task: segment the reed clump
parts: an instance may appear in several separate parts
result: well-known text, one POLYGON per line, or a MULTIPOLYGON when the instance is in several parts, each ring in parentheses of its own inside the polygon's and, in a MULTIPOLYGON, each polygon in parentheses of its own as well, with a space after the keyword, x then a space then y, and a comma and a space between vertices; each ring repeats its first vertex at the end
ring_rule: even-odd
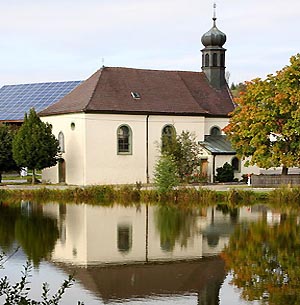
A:
POLYGON ((270 192, 269 196, 268 197, 268 202, 271 204, 290 205, 295 206, 299 206, 300 204, 300 187, 292 187, 294 188, 288 187, 281 187, 270 192))
MULTIPOLYGON (((251 204, 257 202, 257 198, 262 198, 252 191, 245 191, 232 189, 227 192, 218 192, 204 188, 186 187, 180 187, 170 191, 163 193, 152 187, 144 188, 138 185, 124 185, 120 186, 104 185, 93 185, 95 186, 67 188, 63 190, 59 189, 53 189, 42 187, 38 189, 18 190, 12 190, 0 189, 0 201, 6 201, 30 200, 39 203, 55 201, 63 203, 67 203, 71 202, 76 203, 103 204, 110 204, 118 202, 123 204, 142 203, 154 203, 163 204, 167 203, 185 205, 204 205, 213 204, 219 202, 227 202, 232 205, 243 204, 251 204)), ((296 198, 300 202, 300 187, 296 196, 296 192, 286 198, 296 198)))
POLYGON ((134 187, 136 186, 130 185, 124 185, 115 190, 115 193, 114 200, 123 204, 133 203, 140 202, 141 196, 141 189, 134 187))
POLYGON ((259 201, 263 201, 265 196, 262 192, 262 194, 256 193, 254 191, 250 190, 242 190, 230 189, 229 191, 224 193, 225 197, 225 202, 229 204, 230 206, 245 205, 251 205, 258 202, 259 201))

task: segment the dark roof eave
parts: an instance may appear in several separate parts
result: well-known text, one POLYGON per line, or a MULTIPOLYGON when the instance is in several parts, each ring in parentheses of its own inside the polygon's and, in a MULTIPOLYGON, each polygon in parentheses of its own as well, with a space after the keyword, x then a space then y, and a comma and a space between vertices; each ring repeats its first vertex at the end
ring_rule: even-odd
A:
POLYGON ((232 152, 211 152, 212 155, 236 155, 236 152, 234 151, 230 151, 232 152))
POLYGON ((55 113, 51 113, 45 114, 41 113, 38 115, 42 117, 51 116, 78 113, 109 114, 124 114, 129 115, 127 114, 138 115, 158 115, 179 116, 198 116, 213 117, 224 118, 228 118, 228 115, 224 114, 219 114, 215 115, 207 113, 203 113, 201 112, 197 113, 193 112, 194 113, 186 112, 174 112, 168 111, 164 112, 154 111, 129 111, 109 110, 79 110, 75 111, 65 111, 55 113))

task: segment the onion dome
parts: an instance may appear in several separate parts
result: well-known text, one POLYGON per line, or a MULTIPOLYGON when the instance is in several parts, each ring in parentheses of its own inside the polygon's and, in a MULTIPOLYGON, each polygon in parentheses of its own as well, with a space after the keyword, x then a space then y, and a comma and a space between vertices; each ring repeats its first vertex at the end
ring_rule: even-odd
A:
POLYGON ((216 19, 214 16, 213 21, 213 27, 206 33, 202 36, 201 40, 202 44, 206 47, 221 47, 225 44, 226 40, 226 35, 222 32, 216 27, 216 19))

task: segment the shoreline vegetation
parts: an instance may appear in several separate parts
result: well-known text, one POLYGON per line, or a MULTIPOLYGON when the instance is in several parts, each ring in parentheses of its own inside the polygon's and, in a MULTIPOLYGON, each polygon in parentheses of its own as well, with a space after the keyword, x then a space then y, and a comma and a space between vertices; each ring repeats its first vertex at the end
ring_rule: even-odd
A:
POLYGON ((0 189, 0 202, 11 203, 16 203, 20 201, 34 201, 38 203, 58 202, 63 203, 111 204, 116 203, 128 205, 136 203, 165 204, 174 204, 179 206, 200 205, 207 205, 221 203, 232 205, 251 205, 259 203, 281 204, 297 206, 300 206, 300 187, 284 187, 273 190, 269 190, 257 192, 253 189, 246 190, 233 187, 225 191, 220 191, 199 187, 200 188, 184 186, 165 193, 159 193, 156 189, 151 187, 147 189, 138 184, 134 185, 127 185, 119 186, 105 185, 81 187, 69 187, 67 186, 63 189, 48 188, 42 185, 34 189, 8 189, 4 188, 0 189))

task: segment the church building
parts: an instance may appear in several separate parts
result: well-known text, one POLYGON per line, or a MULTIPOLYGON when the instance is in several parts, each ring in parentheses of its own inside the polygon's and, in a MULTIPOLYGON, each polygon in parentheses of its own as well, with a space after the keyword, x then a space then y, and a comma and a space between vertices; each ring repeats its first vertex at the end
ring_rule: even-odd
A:
POLYGON ((189 131, 195 134, 197 140, 201 146, 201 173, 212 183, 217 169, 227 162, 234 166, 236 178, 240 179, 242 174, 255 172, 255 168, 244 168, 238 159, 222 131, 229 121, 228 115, 235 106, 225 78, 225 50, 226 35, 216 27, 216 20, 214 16, 212 28, 202 36, 202 72, 153 70, 115 67, 103 67, 92 75, 59 101, 39 113, 42 120, 52 125, 54 134, 59 139, 62 157, 58 165, 44 170, 42 176, 43 180, 52 183, 62 182, 75 185, 145 183, 153 182, 154 168, 160 154, 159 148, 162 135, 179 134, 183 131, 189 131))

